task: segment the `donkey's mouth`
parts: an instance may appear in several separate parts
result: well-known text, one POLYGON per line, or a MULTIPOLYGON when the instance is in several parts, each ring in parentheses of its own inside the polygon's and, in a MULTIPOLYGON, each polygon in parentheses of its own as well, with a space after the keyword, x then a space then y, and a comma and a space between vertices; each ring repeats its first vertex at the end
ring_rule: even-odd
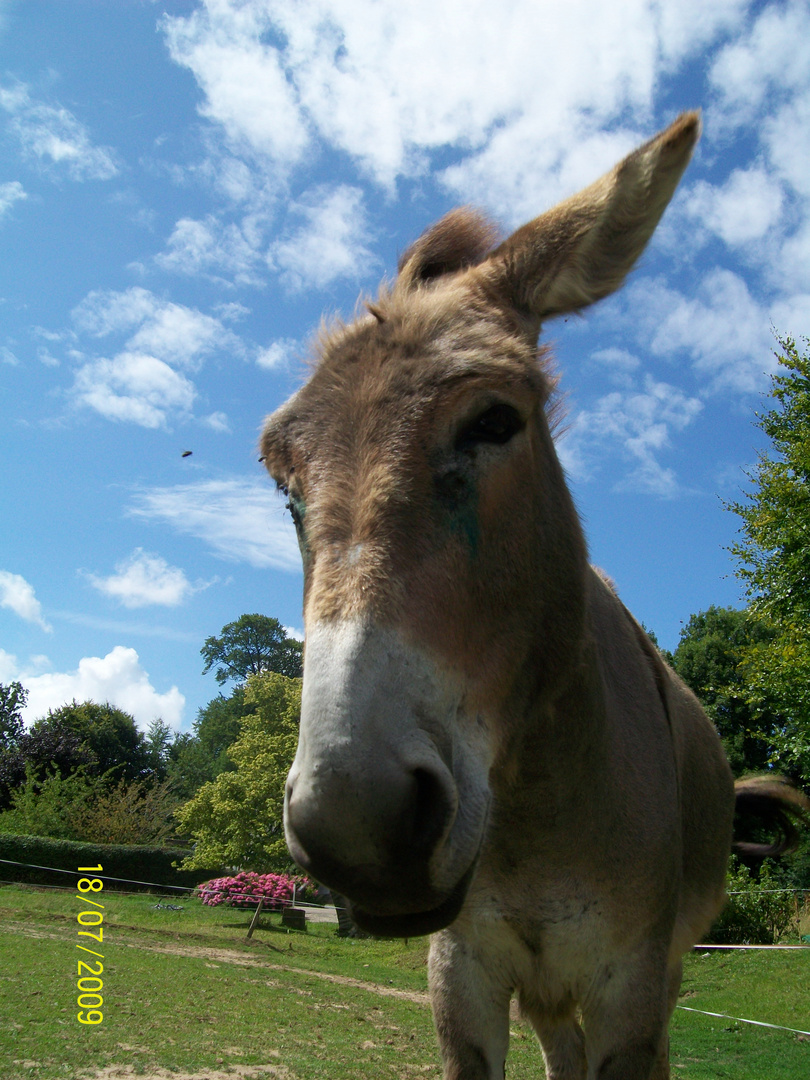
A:
POLYGON ((456 919, 462 907, 478 862, 476 858, 448 896, 441 904, 428 910, 398 914, 376 914, 356 905, 349 901, 350 913, 353 920, 360 929, 375 936, 384 937, 415 937, 431 934, 448 926, 456 919))

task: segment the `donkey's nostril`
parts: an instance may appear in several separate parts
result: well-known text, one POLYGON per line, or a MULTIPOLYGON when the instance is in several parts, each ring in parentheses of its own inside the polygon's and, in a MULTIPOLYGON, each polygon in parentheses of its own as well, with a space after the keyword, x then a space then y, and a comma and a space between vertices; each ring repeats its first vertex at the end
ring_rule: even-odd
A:
POLYGON ((438 845, 452 823, 455 812, 455 803, 447 789, 442 777, 428 769, 419 767, 413 770, 413 789, 411 811, 410 845, 413 850, 418 850, 428 857, 438 845))

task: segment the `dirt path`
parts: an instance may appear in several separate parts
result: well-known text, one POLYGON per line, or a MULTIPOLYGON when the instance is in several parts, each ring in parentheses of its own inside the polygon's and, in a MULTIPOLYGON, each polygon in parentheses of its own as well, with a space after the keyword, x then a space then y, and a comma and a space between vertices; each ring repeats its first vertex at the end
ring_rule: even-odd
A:
POLYGON ((240 1065, 227 1070, 202 1070, 192 1074, 156 1068, 146 1074, 130 1066, 111 1066, 76 1078, 76 1080, 294 1080, 293 1074, 283 1066, 265 1065, 254 1066, 240 1065))
MULTIPOLYGON (((251 956, 240 950, 217 947, 188 945, 177 942, 154 943, 118 941, 116 946, 144 950, 171 955, 197 958, 231 964, 242 967, 292 973, 362 990, 381 996, 397 998, 428 1006, 430 997, 427 993, 411 992, 350 977, 332 974, 269 961, 257 956, 251 956)), ((24 922, 4 921, 0 926, 0 931, 14 933, 36 938, 63 941, 65 936, 53 932, 31 927, 24 922)), ((251 948, 259 950, 267 947, 257 941, 251 948)), ((219 1079, 212 1074, 213 1080, 219 1079)))

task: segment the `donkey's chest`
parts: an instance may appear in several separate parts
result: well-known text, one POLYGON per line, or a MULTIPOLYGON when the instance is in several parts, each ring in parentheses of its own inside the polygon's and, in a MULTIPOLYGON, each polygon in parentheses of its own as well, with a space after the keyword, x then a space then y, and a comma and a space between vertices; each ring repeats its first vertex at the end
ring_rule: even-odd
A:
POLYGON ((568 1003, 585 1001, 619 968, 637 936, 645 933, 642 916, 633 927, 633 920, 642 913, 618 913, 614 897, 603 893, 592 883, 580 880, 558 881, 544 889, 498 889, 494 883, 478 880, 470 904, 458 924, 487 969, 497 973, 495 981, 520 995, 522 1000, 545 1012, 554 1013, 568 1003))

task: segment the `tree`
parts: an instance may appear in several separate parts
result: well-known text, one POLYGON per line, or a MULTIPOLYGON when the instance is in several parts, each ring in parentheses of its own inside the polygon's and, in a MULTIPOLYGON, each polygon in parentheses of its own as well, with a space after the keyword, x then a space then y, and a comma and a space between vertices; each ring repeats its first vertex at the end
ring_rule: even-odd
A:
POLYGON ((772 756, 774 735, 781 728, 782 720, 759 703, 751 702, 742 667, 748 649, 769 642, 774 635, 770 628, 751 618, 745 610, 713 607, 691 616, 681 631, 679 643, 672 657, 672 666, 698 697, 721 737, 735 776, 765 770, 772 756))
POLYGON ((24 732, 24 725, 22 717, 22 712, 27 700, 27 691, 19 682, 15 681, 7 685, 0 683, 0 748, 4 748, 15 744, 24 732))
POLYGON ((769 450, 758 455, 757 463, 747 475, 754 487, 743 500, 728 505, 742 520, 741 539, 729 549, 738 561, 737 574, 744 583, 750 602, 750 614, 773 632, 770 641, 751 645, 744 656, 744 672, 752 703, 769 703, 784 717, 784 727, 778 735, 777 755, 781 766, 798 779, 810 780, 810 356, 807 351, 810 341, 804 339, 805 352, 800 352, 793 338, 777 336, 779 370, 771 379, 772 408, 758 416, 758 425, 771 442, 769 450))
POLYGON ((151 779, 158 782, 165 780, 169 763, 171 759, 171 750, 177 734, 162 718, 154 718, 149 726, 144 741, 144 746, 151 779))
POLYGON ((72 824, 73 813, 91 800, 101 782, 99 778, 89 776, 83 768, 62 776, 56 768, 39 775, 30 761, 24 769, 22 781, 10 794, 10 808, 0 814, 0 832, 27 835, 45 836, 55 839, 73 840, 80 839, 76 834, 72 824))
POLYGON ((168 782, 150 785, 90 775, 83 767, 65 777, 53 769, 38 777, 29 763, 23 782, 12 794, 10 809, 0 814, 0 831, 95 843, 124 844, 154 844, 168 838, 175 830, 174 811, 179 801, 168 782))
POLYGON ((235 765, 226 752, 240 734, 242 718, 255 710, 254 705, 245 703, 245 686, 241 684, 236 686, 229 697, 220 694, 199 710, 191 732, 178 734, 168 749, 167 775, 184 801, 189 800, 204 783, 214 780, 222 772, 235 770, 235 765))
POLYGON ((32 734, 46 731, 52 727, 66 728, 74 733, 96 758, 95 770, 101 775, 115 768, 117 777, 129 780, 143 779, 149 775, 151 754, 149 745, 130 714, 107 703, 101 704, 91 701, 79 703, 74 701, 49 712, 48 716, 36 721, 31 730, 32 734))
POLYGON ((251 675, 258 675, 269 672, 276 672, 291 678, 299 678, 302 673, 302 643, 287 636, 278 620, 259 614, 245 614, 236 621, 223 626, 220 637, 208 636, 200 652, 205 662, 204 675, 216 665, 215 677, 220 686, 229 680, 244 681, 251 675))
POLYGON ((286 777, 295 754, 300 716, 301 681, 274 672, 250 676, 245 689, 245 703, 256 709, 240 719, 240 736, 226 751, 236 767, 235 771, 223 772, 214 781, 204 784, 192 799, 176 811, 181 829, 195 839, 195 850, 182 864, 183 868, 194 869, 218 865, 237 866, 243 869, 285 871, 291 866, 283 834, 283 806, 286 777))
POLYGON ((233 767, 226 751, 239 736, 241 729, 241 721, 247 715, 255 711, 255 706, 246 702, 246 689, 244 683, 235 686, 230 696, 226 697, 221 693, 198 711, 193 727, 195 734, 211 759, 213 770, 212 780, 219 772, 233 767))
POLYGON ((59 719, 54 719, 47 722, 37 722, 30 731, 23 731, 15 741, 4 748, 0 754, 0 810, 10 807, 13 792, 25 782, 29 769, 35 779, 41 779, 50 771, 64 778, 80 769, 97 771, 98 760, 92 750, 85 744, 80 736, 59 719))

